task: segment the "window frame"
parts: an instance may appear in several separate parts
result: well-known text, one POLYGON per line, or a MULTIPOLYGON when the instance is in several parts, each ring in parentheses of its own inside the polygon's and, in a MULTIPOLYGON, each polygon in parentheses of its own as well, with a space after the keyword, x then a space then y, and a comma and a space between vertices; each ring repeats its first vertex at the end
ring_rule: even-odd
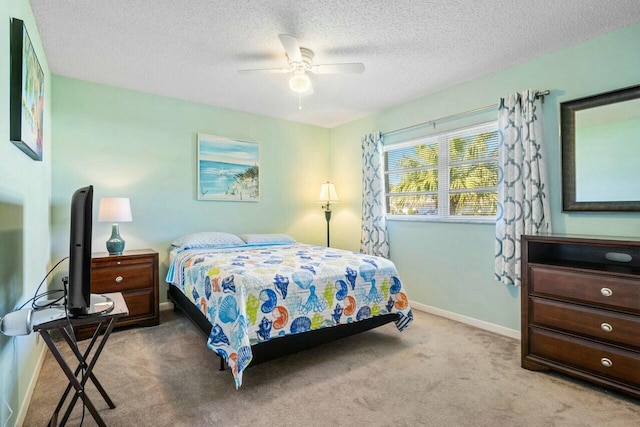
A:
POLYGON ((386 220, 438 222, 473 223, 496 223, 497 215, 488 216, 454 215, 449 214, 451 194, 470 192, 494 192, 497 197, 498 186, 476 188, 472 189, 450 189, 450 171, 451 167, 470 165, 481 163, 495 163, 499 168, 499 162, 497 150, 495 156, 485 157, 477 159, 456 161, 450 162, 450 141, 458 137, 491 132, 498 132, 498 125, 497 120, 490 121, 453 129, 425 136, 383 145, 383 157, 389 151, 421 145, 431 145, 438 144, 438 164, 414 168, 387 170, 387 161, 383 161, 384 188, 386 220), (437 195, 438 199, 437 215, 417 215, 413 214, 397 215, 389 213, 389 200, 395 193, 390 193, 388 176, 399 171, 429 170, 435 168, 438 172, 438 180, 437 191, 424 191, 401 193, 405 195, 437 195))

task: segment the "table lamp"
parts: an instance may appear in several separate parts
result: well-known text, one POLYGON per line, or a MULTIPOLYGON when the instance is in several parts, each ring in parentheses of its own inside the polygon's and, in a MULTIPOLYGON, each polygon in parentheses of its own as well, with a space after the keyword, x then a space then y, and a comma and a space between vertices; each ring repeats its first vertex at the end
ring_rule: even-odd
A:
POLYGON ((322 184, 318 200, 319 203, 323 203, 322 207, 325 211, 325 216, 327 224, 327 247, 331 246, 330 245, 330 231, 329 224, 331 216, 330 204, 339 202, 339 200, 334 185, 328 181, 324 184, 322 184))
POLYGON ((118 222, 131 222, 132 218, 129 198, 101 198, 99 206, 99 216, 98 221, 103 222, 112 222, 112 232, 111 237, 106 241, 106 245, 109 255, 121 255, 125 246, 125 242, 121 237, 119 233, 119 227, 118 222))

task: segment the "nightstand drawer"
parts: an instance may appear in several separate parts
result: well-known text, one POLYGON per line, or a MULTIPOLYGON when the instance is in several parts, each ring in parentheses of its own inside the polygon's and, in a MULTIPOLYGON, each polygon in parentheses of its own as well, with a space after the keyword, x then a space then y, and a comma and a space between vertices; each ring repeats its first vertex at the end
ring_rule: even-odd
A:
POLYGON ((570 301, 575 301, 607 307, 640 312, 640 280, 627 279, 610 275, 600 275, 595 272, 584 272, 570 271, 557 268, 536 266, 530 266, 530 294, 543 296, 570 301))
MULTIPOLYGON (((123 292, 123 296, 129 310, 129 315, 125 320, 132 320, 137 317, 144 316, 148 317, 155 312, 154 307, 155 302, 153 289, 129 292, 123 292)), ((124 320, 118 323, 120 324, 124 324, 124 320)))
POLYGON ((532 326, 540 326, 552 329, 589 337, 617 344, 626 347, 640 348, 640 317, 631 315, 620 314, 605 310, 558 302, 532 297, 530 301, 530 322, 532 326))
POLYGON ((94 267, 92 270, 92 292, 97 293, 102 293, 122 291, 153 287, 153 277, 154 271, 151 263, 136 263, 138 264, 123 265, 112 267, 94 267))

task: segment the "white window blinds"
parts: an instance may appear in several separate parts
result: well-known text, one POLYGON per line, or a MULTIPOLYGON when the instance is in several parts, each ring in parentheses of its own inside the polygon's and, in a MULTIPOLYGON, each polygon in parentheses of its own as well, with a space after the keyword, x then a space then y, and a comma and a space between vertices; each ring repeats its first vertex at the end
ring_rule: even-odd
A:
POLYGON ((384 147, 385 177, 385 191, 388 216, 451 219, 478 219, 493 220, 496 214, 497 200, 498 166, 497 150, 498 146, 497 124, 493 122, 399 143, 384 147))

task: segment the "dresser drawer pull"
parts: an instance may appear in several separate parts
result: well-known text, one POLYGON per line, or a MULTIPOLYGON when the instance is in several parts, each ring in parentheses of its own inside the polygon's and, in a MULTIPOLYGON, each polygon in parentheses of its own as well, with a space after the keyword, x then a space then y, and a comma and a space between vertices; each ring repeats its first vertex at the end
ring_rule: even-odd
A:
POLYGON ((605 332, 612 332, 613 330, 613 328, 611 324, 605 322, 601 324, 601 329, 605 332))
POLYGON ((613 366, 613 362, 608 358, 605 357, 601 358, 601 363, 604 367, 609 368, 613 366))
POLYGON ((118 276, 115 278, 115 282, 117 283, 121 283, 123 281, 123 277, 122 276, 118 276))
POLYGON ((609 288, 604 287, 603 289, 602 287, 600 291, 602 295, 606 297, 610 297, 613 293, 611 289, 609 288))

